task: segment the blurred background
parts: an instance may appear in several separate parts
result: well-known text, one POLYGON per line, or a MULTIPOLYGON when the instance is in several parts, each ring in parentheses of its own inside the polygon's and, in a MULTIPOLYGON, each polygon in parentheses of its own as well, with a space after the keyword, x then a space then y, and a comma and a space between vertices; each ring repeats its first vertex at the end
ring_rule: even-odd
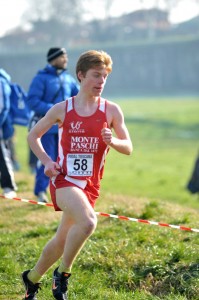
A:
POLYGON ((20 0, 16 1, 8 0, 0 0, 0 67, 5 69, 11 76, 13 81, 18 82, 27 90, 32 79, 37 71, 46 65, 46 53, 50 47, 64 47, 68 50, 69 60, 68 69, 75 76, 75 64, 81 52, 90 49, 102 49, 108 52, 113 58, 113 71, 107 83, 104 93, 108 96, 120 97, 149 96, 199 96, 199 0, 99 0, 69 0, 65 1, 57 0, 20 0))

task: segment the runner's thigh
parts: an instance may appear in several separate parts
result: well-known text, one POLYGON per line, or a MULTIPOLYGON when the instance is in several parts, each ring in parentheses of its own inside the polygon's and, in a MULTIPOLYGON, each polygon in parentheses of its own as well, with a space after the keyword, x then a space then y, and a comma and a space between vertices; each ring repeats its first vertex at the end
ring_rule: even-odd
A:
POLYGON ((61 209, 65 213, 69 215, 75 222, 79 222, 83 221, 88 218, 94 218, 96 217, 94 211, 89 202, 85 194, 80 188, 76 187, 64 187, 56 190, 56 198, 57 204, 61 209))

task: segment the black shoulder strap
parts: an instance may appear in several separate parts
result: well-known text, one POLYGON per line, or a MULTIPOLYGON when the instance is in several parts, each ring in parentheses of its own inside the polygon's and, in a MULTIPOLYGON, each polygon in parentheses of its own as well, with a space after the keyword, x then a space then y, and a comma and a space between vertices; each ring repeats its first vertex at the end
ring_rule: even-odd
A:
POLYGON ((63 85, 61 81, 61 83, 59 88, 53 97, 51 101, 51 103, 54 103, 56 98, 57 98, 58 95, 61 90, 63 85))
MULTIPOLYGON (((51 103, 54 103, 55 101, 55 100, 60 92, 63 86, 63 79, 62 81, 60 76, 58 76, 60 82, 60 86, 52 98, 51 103)), ((46 86, 45 84, 43 96, 44 94, 45 96, 46 86)))

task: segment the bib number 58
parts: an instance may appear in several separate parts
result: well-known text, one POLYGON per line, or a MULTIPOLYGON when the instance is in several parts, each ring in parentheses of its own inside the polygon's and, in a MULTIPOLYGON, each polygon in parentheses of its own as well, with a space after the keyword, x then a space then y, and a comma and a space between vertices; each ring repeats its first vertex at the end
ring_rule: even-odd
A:
POLYGON ((67 157, 67 175, 70 176, 92 176, 93 174, 93 163, 94 155, 92 154, 68 154, 67 157))
POLYGON ((81 171, 86 171, 88 167, 88 164, 86 159, 81 159, 83 160, 79 159, 75 159, 74 162, 74 170, 76 171, 83 170, 81 171))

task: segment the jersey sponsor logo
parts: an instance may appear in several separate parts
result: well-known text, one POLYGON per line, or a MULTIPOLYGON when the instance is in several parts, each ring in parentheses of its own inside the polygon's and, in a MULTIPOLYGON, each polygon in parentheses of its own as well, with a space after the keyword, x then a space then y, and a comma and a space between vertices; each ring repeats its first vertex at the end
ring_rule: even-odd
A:
POLYGON ((69 129, 69 133, 83 133, 86 131, 83 129, 81 129, 81 126, 83 122, 78 121, 76 122, 75 123, 74 121, 70 123, 71 129, 69 129))
POLYGON ((97 137, 90 137, 76 136, 72 136, 71 139, 71 151, 82 152, 89 152, 94 153, 92 152, 97 152, 99 145, 99 138, 97 137))

